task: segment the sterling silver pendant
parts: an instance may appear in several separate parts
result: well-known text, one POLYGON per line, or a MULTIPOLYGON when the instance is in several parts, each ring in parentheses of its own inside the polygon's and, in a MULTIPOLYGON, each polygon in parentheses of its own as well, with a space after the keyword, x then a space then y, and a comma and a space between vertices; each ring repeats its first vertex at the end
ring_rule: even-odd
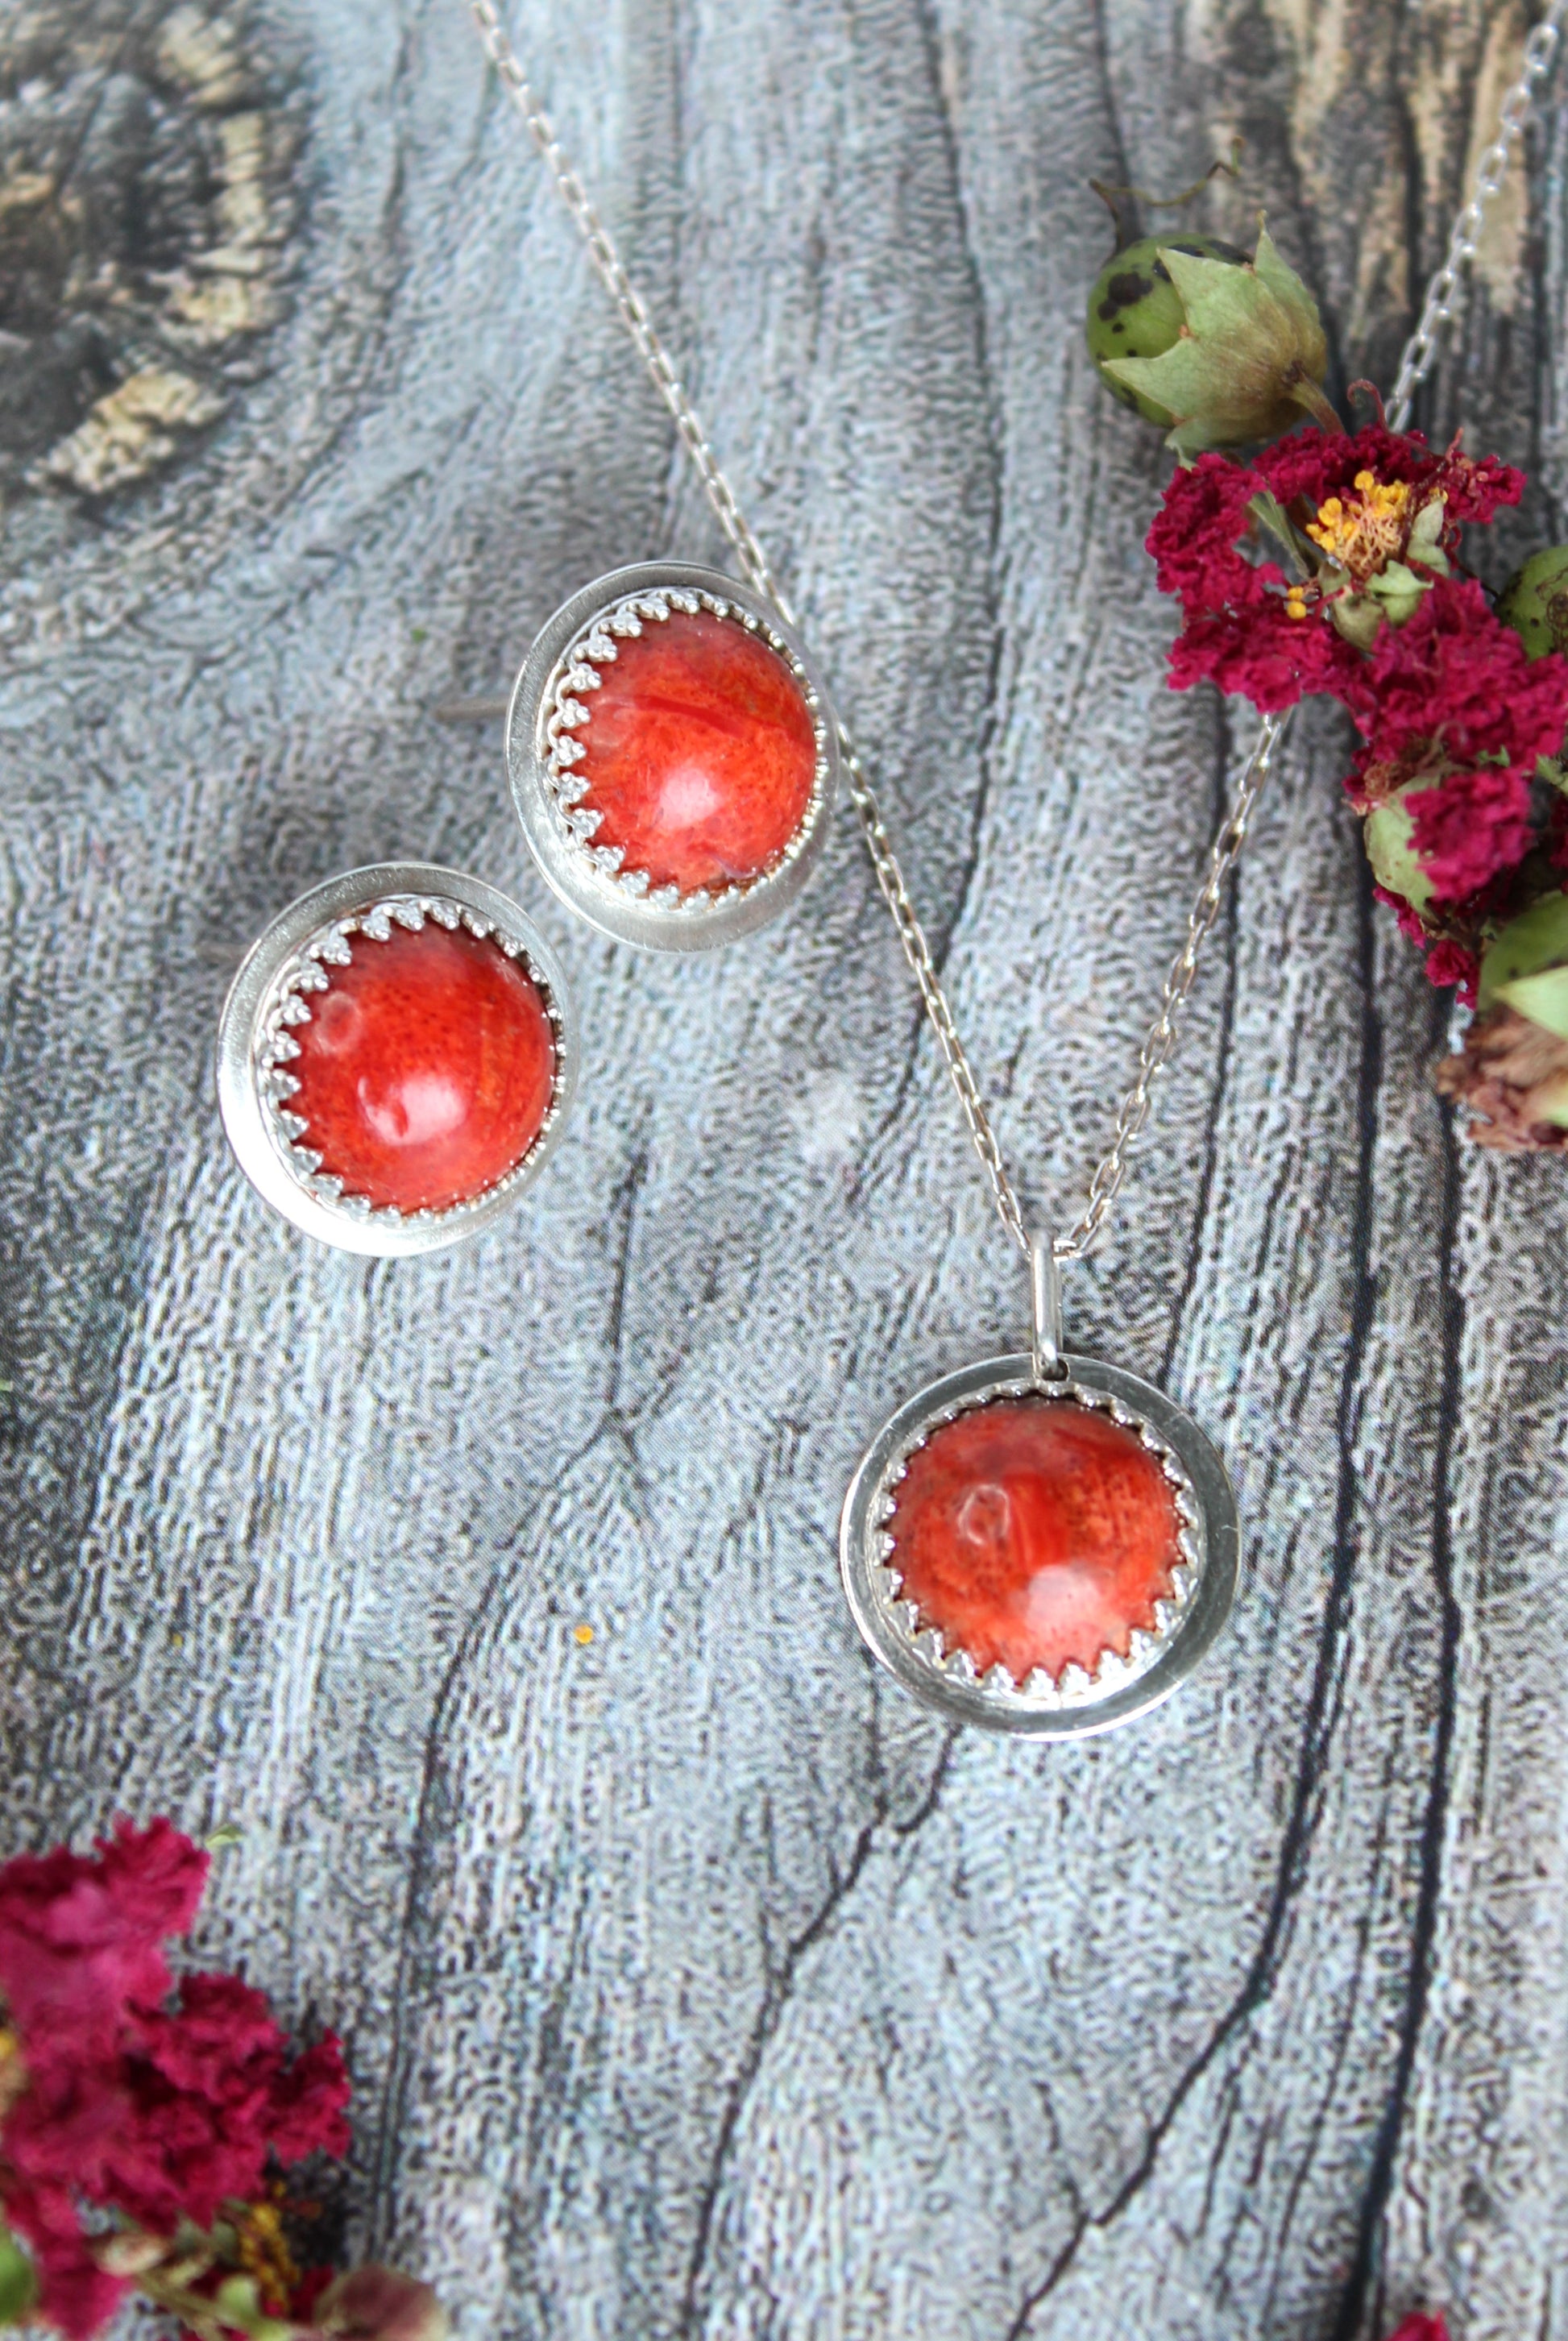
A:
POLYGON ((668 561, 629 566, 600 578, 571 597, 541 630, 517 678, 507 717, 506 753, 513 796, 528 845, 542 874, 561 900, 609 936, 654 951, 709 950, 757 931, 799 895, 824 843, 839 775, 837 732, 822 678, 799 638, 759 595, 719 572, 668 561))
POLYGON ((959 1721, 1027 1738, 1087 1736, 1134 1719, 1168 1698, 1208 1650, 1227 1618, 1236 1588, 1240 1539, 1234 1497, 1220 1457, 1191 1417, 1141 1378, 1095 1360, 1062 1353, 1037 1314, 1035 1350, 987 1360, 948 1376, 914 1396, 885 1424, 858 1469, 843 1509, 839 1562, 850 1610, 872 1654, 917 1698, 959 1721))
POLYGON ((222 1011, 218 1049, 218 1099, 226 1131, 241 1169, 266 1202, 307 1235, 341 1250, 382 1258, 440 1250, 489 1225, 531 1184, 559 1141, 576 1083, 577 1049, 565 979, 555 956, 515 902, 474 877, 430 864, 368 865, 325 882, 287 906, 263 932, 238 970, 222 1011), (324 1128, 313 1104, 308 1076, 323 1071, 341 1110, 324 1128), (375 998, 352 996, 345 974, 375 982, 375 998), (423 1178, 433 1203, 404 1191, 423 1178), (359 1111, 345 1121, 343 1098, 359 1111))

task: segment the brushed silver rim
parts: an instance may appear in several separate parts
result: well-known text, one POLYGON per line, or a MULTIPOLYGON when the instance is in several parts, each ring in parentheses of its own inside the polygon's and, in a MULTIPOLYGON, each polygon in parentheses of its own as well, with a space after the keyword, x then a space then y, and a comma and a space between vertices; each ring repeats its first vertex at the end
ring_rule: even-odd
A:
POLYGON ((422 863, 387 863, 356 868, 307 892, 279 914, 254 942, 233 980, 221 1015, 217 1067, 220 1110, 230 1144, 246 1178, 272 1208, 314 1240, 366 1257, 405 1257, 442 1249, 488 1227, 531 1187, 560 1141, 575 1089, 578 1066, 575 1023, 563 970, 528 917, 511 899, 468 874, 422 863), (376 905, 449 905, 467 924, 493 933, 521 958, 540 989, 556 1036, 555 1080, 546 1120, 529 1151, 511 1172, 472 1200, 439 1211, 372 1210, 351 1197, 342 1197, 293 1150, 273 1088, 273 1024, 308 953, 342 921, 363 917, 376 905))
POLYGON ((777 917, 800 892, 819 858, 840 773, 837 728, 821 673, 794 631, 759 593, 723 573, 689 563, 657 563, 630 565, 594 580, 561 606, 535 637, 513 689, 507 720, 506 755, 513 798, 528 846, 543 877, 561 899, 604 933, 640 948, 676 952, 710 950, 753 932, 777 917), (561 708, 573 669, 573 652, 606 626, 612 640, 621 612, 638 624, 660 623, 659 616, 639 618, 640 606, 668 615, 670 608, 706 607, 733 615, 784 658, 805 694, 816 733, 817 764, 812 796, 799 827, 778 862, 756 879, 710 893, 658 895, 581 831, 581 819, 562 786, 561 708))
POLYGON ((1093 1679, 1069 1668, 1059 1688, 1005 1688, 993 1674, 980 1679, 962 1652, 944 1653, 940 1637, 913 1630, 886 1565, 885 1512, 906 1459, 942 1423, 994 1400, 1040 1392, 1029 1354, 986 1360, 942 1379, 910 1398, 886 1423, 863 1458, 847 1494, 841 1523, 839 1568, 854 1622, 875 1657, 914 1697, 958 1720, 1015 1736, 1047 1738, 1090 1736, 1134 1720, 1167 1698, 1201 1662, 1226 1622, 1234 1599, 1239 1560, 1239 1528, 1234 1495, 1219 1455, 1192 1417, 1143 1379, 1093 1359, 1064 1354, 1063 1400, 1101 1408, 1136 1430, 1155 1452, 1169 1459, 1183 1524, 1183 1567, 1168 1622, 1126 1661, 1105 1659, 1093 1679))

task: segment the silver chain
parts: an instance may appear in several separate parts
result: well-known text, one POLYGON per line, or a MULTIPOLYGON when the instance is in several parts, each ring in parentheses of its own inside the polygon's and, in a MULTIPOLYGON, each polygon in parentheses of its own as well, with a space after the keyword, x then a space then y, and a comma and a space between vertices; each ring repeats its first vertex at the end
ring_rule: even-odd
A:
POLYGON ((1567 0, 1552 0, 1525 42, 1522 73, 1503 101, 1496 137, 1478 159, 1470 198, 1456 217, 1444 259, 1429 284, 1420 319, 1404 350, 1389 405, 1390 426, 1397 432, 1407 428, 1414 393, 1434 364, 1441 327, 1452 320, 1463 277, 1477 251, 1487 204, 1501 190, 1536 94, 1554 65, 1567 0))
MULTIPOLYGON (((698 413, 595 206, 527 79, 493 0, 468 0, 485 52, 521 116, 588 248, 590 256, 675 424, 712 508, 750 583, 792 624, 793 613, 711 448, 698 413)), ((1238 782, 1235 802, 1214 842, 1206 878, 1189 915, 1186 939, 1164 982, 1158 1015, 1139 1053, 1136 1076, 1116 1113, 1110 1149, 1094 1171, 1082 1215, 1050 1248, 1058 1260, 1082 1257, 1097 1236, 1124 1181, 1129 1153, 1147 1118, 1154 1083, 1174 1051, 1182 1011, 1196 981, 1201 951, 1219 916, 1226 882, 1241 852, 1250 819, 1289 717, 1265 716, 1238 782)), ((845 726, 836 723, 847 786, 873 866, 1005 1228, 1027 1258, 1036 1257, 1021 1207, 883 819, 876 792, 845 726)), ((1568 0, 1552 0, 1526 42, 1523 71, 1503 104, 1497 139, 1480 158, 1469 200, 1457 218, 1444 261, 1428 288, 1419 324, 1405 348, 1393 395, 1391 427, 1404 429, 1414 393, 1434 364, 1441 327, 1452 318, 1464 272, 1476 251, 1487 202, 1500 190, 1535 95, 1553 65, 1568 0)))

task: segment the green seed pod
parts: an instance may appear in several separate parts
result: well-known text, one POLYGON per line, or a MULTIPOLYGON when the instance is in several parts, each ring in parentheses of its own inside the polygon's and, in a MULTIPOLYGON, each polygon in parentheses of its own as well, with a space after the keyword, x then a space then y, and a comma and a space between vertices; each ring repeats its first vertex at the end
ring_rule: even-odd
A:
POLYGON ((1167 427, 1167 443, 1186 459, 1202 450, 1276 438, 1307 413, 1328 431, 1342 427, 1321 386, 1327 370, 1327 344, 1315 304, 1261 226, 1254 256, 1208 239, 1145 239, 1117 254, 1103 271, 1091 295, 1087 332, 1090 350, 1103 380, 1143 415, 1167 427))
POLYGON ((0 2327, 24 2323, 37 2298, 37 2285, 34 2263, 5 2225, 0 2221, 0 2327))
POLYGON ((1495 614, 1517 633, 1533 661, 1553 652, 1568 652, 1568 546, 1555 546, 1535 553, 1511 579, 1495 603, 1495 614))
POLYGON ((1559 892, 1541 898, 1501 929, 1484 952, 1478 992, 1478 1009, 1482 1011, 1501 1003, 1545 1031, 1568 1041, 1568 895, 1559 892))
POLYGON ((1156 359, 1176 344, 1185 323, 1184 306, 1161 253, 1166 250, 1239 266, 1247 265, 1247 255, 1236 246, 1216 239, 1196 235, 1178 239, 1146 237, 1123 247, 1106 264, 1089 295, 1087 333, 1089 353, 1113 396, 1143 417, 1168 431, 1177 418, 1156 399, 1105 371, 1108 363, 1118 359, 1156 359))
POLYGON ((1413 845, 1414 820, 1407 802, 1421 792, 1423 783, 1414 782, 1398 789, 1374 805, 1365 819, 1363 833, 1365 851, 1376 882, 1388 892, 1399 896, 1419 913, 1426 912, 1433 897, 1433 883, 1413 845))

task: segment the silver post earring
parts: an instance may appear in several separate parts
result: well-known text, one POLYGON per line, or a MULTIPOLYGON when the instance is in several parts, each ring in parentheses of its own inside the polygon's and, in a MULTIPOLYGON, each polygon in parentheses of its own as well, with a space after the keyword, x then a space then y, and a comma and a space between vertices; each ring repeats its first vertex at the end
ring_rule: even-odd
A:
POLYGON ((531 1184, 559 1140, 576 1082, 575 1031, 565 981, 555 957, 516 903, 476 878, 432 865, 392 862, 355 870, 318 885, 278 914, 252 948, 233 982, 220 1021, 218 1075, 222 1118, 241 1168, 268 1204, 316 1240, 362 1254, 397 1257, 441 1249, 490 1224, 531 1184))

